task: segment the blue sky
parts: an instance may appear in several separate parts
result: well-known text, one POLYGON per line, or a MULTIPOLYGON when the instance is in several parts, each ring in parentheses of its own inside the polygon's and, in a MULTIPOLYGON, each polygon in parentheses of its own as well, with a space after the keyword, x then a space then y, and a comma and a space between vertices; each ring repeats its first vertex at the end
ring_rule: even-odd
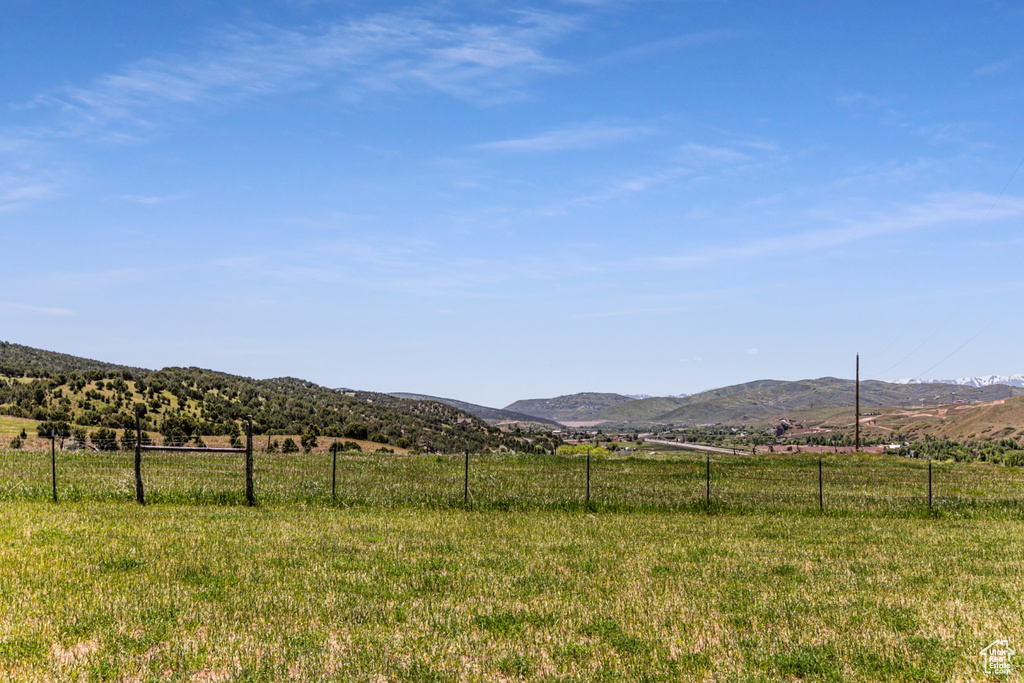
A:
POLYGON ((0 0, 0 339, 142 367, 194 365, 257 377, 293 375, 331 386, 428 393, 501 406, 514 400, 582 391, 676 394, 762 378, 852 377, 854 353, 861 353, 863 376, 884 379, 1024 372, 1020 357, 1024 196, 1024 125, 1024 11, 1018 3, 935 0, 902 3, 582 0, 555 2, 388 2, 273 0, 243 3, 182 0, 154 3, 0 0))

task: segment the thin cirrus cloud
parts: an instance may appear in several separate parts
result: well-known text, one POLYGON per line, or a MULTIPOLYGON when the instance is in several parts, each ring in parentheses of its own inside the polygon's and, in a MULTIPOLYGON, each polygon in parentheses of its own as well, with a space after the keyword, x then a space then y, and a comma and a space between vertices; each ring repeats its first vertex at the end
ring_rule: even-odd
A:
POLYGON ((717 147, 690 143, 677 148, 677 156, 686 164, 698 166, 723 166, 747 163, 753 161, 753 157, 748 154, 731 148, 717 147))
POLYGON ((174 195, 123 195, 122 199, 128 202, 143 205, 158 205, 182 200, 187 196, 179 193, 174 195))
POLYGON ((500 151, 529 153, 587 149, 613 143, 625 141, 654 133, 654 129, 640 126, 630 126, 589 123, 550 131, 534 136, 496 141, 478 145, 477 149, 500 151))
POLYGON ((13 302, 0 301, 0 310, 6 310, 36 314, 51 316, 67 316, 76 314, 72 310, 64 308, 52 307, 43 307, 13 302))
POLYGON ((59 182, 53 178, 38 176, 31 176, 23 177, 16 174, 0 174, 0 213, 13 211, 27 204, 51 198, 57 193, 59 182))
POLYGON ((708 45, 733 40, 742 36, 742 32, 726 29, 691 32, 628 47, 612 53, 600 59, 598 63, 604 63, 646 58, 666 52, 708 45))
POLYGON ((978 68, 974 72, 974 76, 993 76, 1008 72, 1018 65, 1024 60, 1024 56, 1017 55, 1011 58, 990 63, 978 68))
POLYGON ((40 134, 69 136, 91 134, 118 125, 146 131, 167 108, 217 106, 288 91, 334 86, 353 99, 371 92, 393 92, 416 86, 436 90, 483 105, 518 97, 520 88, 532 74, 555 72, 560 64, 542 53, 543 44, 575 28, 576 20, 568 15, 534 12, 516 14, 505 24, 445 24, 427 17, 404 14, 385 14, 310 30, 285 29, 266 25, 244 28, 232 27, 215 34, 203 54, 146 59, 99 78, 90 85, 42 94, 32 104, 34 108, 48 108, 59 113, 60 122, 36 130, 40 134))
POLYGON ((951 193, 933 196, 919 203, 861 219, 852 219, 846 216, 823 214, 813 218, 845 225, 841 227, 770 238, 730 247, 706 246, 681 255, 651 257, 641 260, 643 266, 670 270, 684 270, 711 267, 731 261, 765 257, 775 254, 807 253, 836 247, 889 234, 932 228, 959 223, 981 224, 1024 216, 1024 199, 1005 200, 996 207, 991 194, 981 193, 951 193))

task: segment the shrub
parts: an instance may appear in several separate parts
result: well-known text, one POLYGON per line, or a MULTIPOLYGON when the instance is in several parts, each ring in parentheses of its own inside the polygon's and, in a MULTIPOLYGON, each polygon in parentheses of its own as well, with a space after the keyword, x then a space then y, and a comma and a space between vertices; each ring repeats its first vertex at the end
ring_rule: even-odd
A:
POLYGON ((58 438, 68 438, 71 434, 71 430, 69 424, 65 421, 56 421, 54 422, 43 422, 37 425, 37 435, 41 438, 50 438, 51 432, 58 438))
MULTIPOLYGON (((131 450, 135 448, 136 436, 136 432, 133 430, 125 430, 121 437, 121 445, 123 450, 131 450)), ((143 431, 141 434, 141 445, 152 445, 152 441, 147 432, 143 431)))
POLYGON ((310 425, 302 436, 301 439, 302 447, 304 452, 308 453, 318 445, 317 438, 319 435, 319 431, 315 426, 310 425))
POLYGON ((354 423, 350 423, 345 426, 343 430, 343 436, 348 438, 364 440, 367 439, 368 433, 367 427, 361 423, 356 422, 354 423))
POLYGON ((299 452, 299 447, 291 437, 285 438, 282 448, 282 453, 288 454, 289 453, 295 453, 299 452))
POLYGON ((106 428, 101 428, 90 433, 90 440, 97 449, 103 451, 110 451, 117 450, 117 435, 114 430, 106 428))

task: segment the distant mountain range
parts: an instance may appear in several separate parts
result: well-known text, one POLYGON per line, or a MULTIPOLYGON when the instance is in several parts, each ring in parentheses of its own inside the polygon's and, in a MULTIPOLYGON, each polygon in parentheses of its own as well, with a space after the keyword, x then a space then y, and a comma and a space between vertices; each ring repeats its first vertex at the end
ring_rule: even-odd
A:
MULTIPOLYGON (((681 397, 656 397, 637 399, 618 394, 598 393, 581 393, 547 399, 520 400, 505 409, 563 423, 582 422, 606 422, 609 426, 640 427, 665 425, 688 426, 717 423, 734 424, 751 424, 767 421, 796 411, 830 408, 852 407, 855 400, 855 381, 828 377, 811 380, 788 381, 762 380, 721 388, 681 397)), ((990 401, 1024 394, 1022 387, 999 384, 976 386, 918 382, 901 384, 870 380, 861 382, 860 391, 862 409, 873 407, 949 403, 955 398, 966 401, 990 401)))
MULTIPOLYGON (((467 428, 481 446, 490 447, 515 438, 473 418, 491 423, 517 423, 549 429, 572 423, 597 423, 629 429, 693 426, 718 423, 736 425, 766 424, 805 411, 845 416, 854 404, 855 381, 828 377, 796 381, 760 380, 692 394, 663 397, 592 392, 517 401, 501 409, 445 398, 409 393, 382 394, 348 390, 332 390, 292 378, 254 380, 196 368, 169 368, 159 371, 126 367, 0 341, 0 376, 14 379, 0 383, 8 395, 0 396, 0 413, 39 420, 83 417, 83 424, 116 427, 133 421, 126 407, 95 399, 98 405, 74 404, 66 410, 50 393, 76 377, 87 383, 117 377, 131 383, 141 380, 163 391, 161 407, 154 402, 151 416, 173 409, 168 396, 177 398, 178 410, 189 410, 215 426, 252 413, 262 428, 297 434, 309 424, 338 428, 357 421, 371 433, 393 441, 428 442, 445 451, 465 441, 451 438, 451 427, 467 428), (59 417, 70 409, 75 415, 59 417)), ((907 380, 891 383, 872 380, 860 382, 861 409, 904 407, 910 415, 937 404, 992 402, 1024 394, 1024 375, 992 376, 935 381, 907 380)))
POLYGON ((971 387, 984 387, 998 385, 1003 385, 1024 388, 1024 375, 1020 374, 1015 374, 1011 375, 991 375, 983 377, 974 377, 954 379, 939 379, 929 380, 907 379, 896 380, 895 383, 900 384, 933 384, 937 383, 971 387))

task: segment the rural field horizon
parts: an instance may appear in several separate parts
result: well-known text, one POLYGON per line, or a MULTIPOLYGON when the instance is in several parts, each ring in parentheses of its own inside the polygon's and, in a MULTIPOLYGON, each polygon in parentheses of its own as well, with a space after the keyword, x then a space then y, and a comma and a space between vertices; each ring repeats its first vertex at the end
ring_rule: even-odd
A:
POLYGON ((56 682, 676 683, 1021 681, 1024 670, 1024 317, 1021 313, 1024 200, 1024 10, 1015 3, 908 0, 901 3, 613 0, 216 0, 155 2, 4 2, 0 33, 0 623, 0 680, 56 682))
POLYGON ((7 587, 0 595, 0 668, 10 680, 605 680, 975 680, 986 671, 994 644, 1024 640, 1020 617, 1024 570, 1012 539, 1024 531, 1024 394, 1020 388, 939 385, 863 382, 859 397, 905 403, 863 410, 858 453, 850 434, 849 382, 761 382, 673 400, 587 394, 539 404, 557 418, 566 410, 618 415, 615 429, 573 429, 542 415, 497 411, 480 416, 438 401, 322 387, 299 380, 255 380, 194 368, 148 371, 3 342, 0 346, 0 563, 7 587), (658 422, 649 415, 708 415, 710 410, 727 419, 710 425, 658 422), (789 417, 769 411, 751 422, 752 407, 770 402, 789 417), (972 429, 969 439, 937 435, 957 430, 972 429))

